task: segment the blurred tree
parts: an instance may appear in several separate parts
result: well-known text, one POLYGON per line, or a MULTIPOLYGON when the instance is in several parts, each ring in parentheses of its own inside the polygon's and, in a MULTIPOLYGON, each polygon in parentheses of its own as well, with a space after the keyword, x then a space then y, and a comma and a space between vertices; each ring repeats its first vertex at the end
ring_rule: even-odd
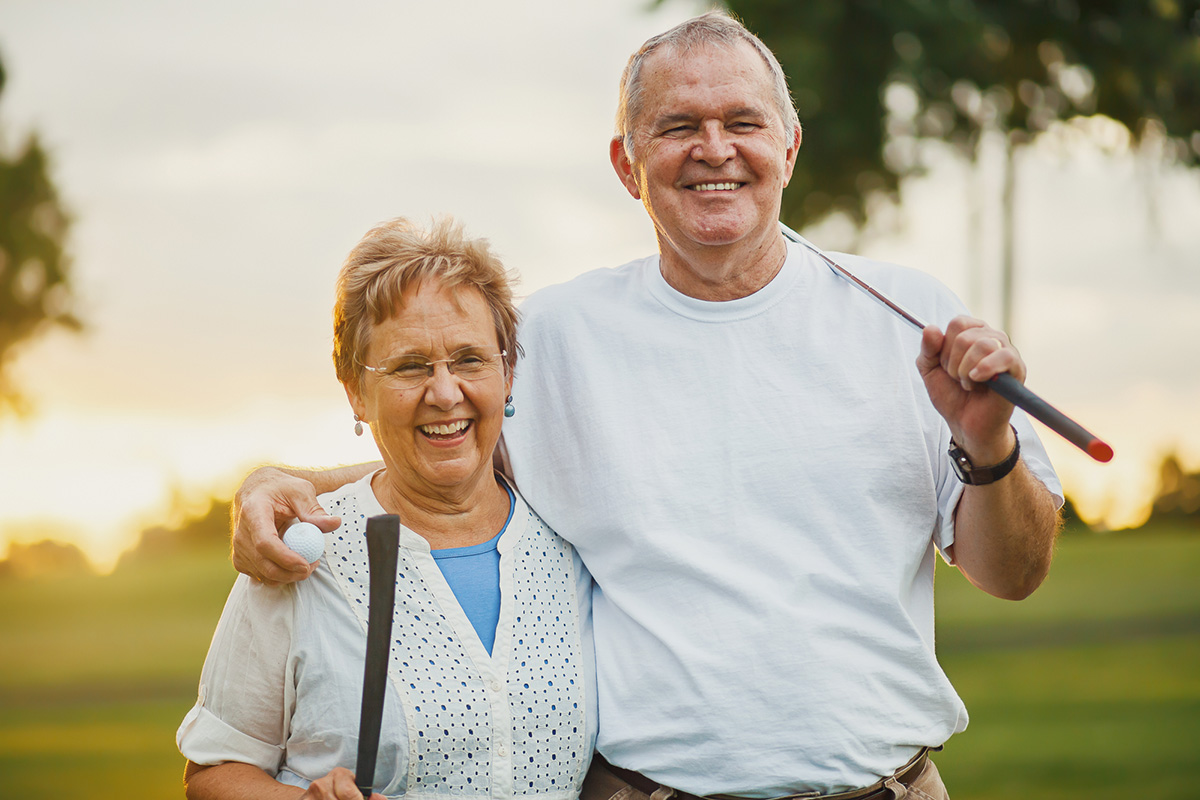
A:
POLYGON ((1187 473, 1175 454, 1169 454, 1164 459, 1160 467, 1159 489, 1152 506, 1150 522, 1159 522, 1168 521, 1185 524, 1200 530, 1200 472, 1187 473))
POLYGON ((1073 501, 1069 496, 1064 496, 1064 504, 1060 511, 1063 525, 1062 530, 1062 534, 1071 534, 1083 532, 1091 533, 1093 530, 1089 524, 1081 518, 1073 501))
POLYGON ((137 545, 123 553, 118 562, 118 570, 134 564, 147 563, 175 553, 228 548, 232 500, 210 498, 204 511, 190 514, 175 524, 165 524, 148 527, 141 532, 137 545))
POLYGON ((48 539, 27 544, 15 542, 10 543, 7 558, 0 562, 0 579, 13 578, 27 578, 66 573, 79 575, 92 573, 92 567, 83 552, 73 544, 48 539))
MULTIPOLYGON (((71 311, 70 266, 64 247, 69 221, 49 176, 46 154, 35 136, 30 135, 24 145, 10 156, 0 149, 0 417, 7 411, 23 411, 25 406, 10 374, 13 358, 19 347, 56 326, 79 330, 81 324, 71 311)), ((4 89, 5 73, 0 63, 0 96, 4 89)))
POLYGON ((840 210, 861 228, 874 192, 898 202, 900 179, 923 170, 921 141, 949 142, 971 162, 977 158, 984 135, 990 132, 1002 135, 1008 157, 1004 186, 1006 293, 1011 293, 1012 215, 1016 149, 1057 123, 1078 116, 1105 115, 1127 128, 1135 144, 1151 142, 1173 160, 1194 165, 1200 156, 1200 0, 847 0, 825 3, 784 0, 727 0, 727 6, 777 54, 786 71, 806 130, 802 155, 783 200, 783 218, 799 229, 840 210))

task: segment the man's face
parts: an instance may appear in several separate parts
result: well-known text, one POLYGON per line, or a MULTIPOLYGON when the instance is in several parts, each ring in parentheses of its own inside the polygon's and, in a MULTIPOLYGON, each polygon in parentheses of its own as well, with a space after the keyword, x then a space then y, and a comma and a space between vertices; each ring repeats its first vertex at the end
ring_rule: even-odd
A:
POLYGON ((632 163, 617 138, 612 142, 612 162, 630 194, 643 202, 656 227, 664 260, 677 253, 685 263, 705 249, 778 238, 777 224, 782 191, 790 178, 800 140, 799 127, 790 138, 774 101, 770 71, 759 54, 746 42, 732 48, 706 47, 684 54, 666 48, 648 56, 642 71, 643 101, 641 113, 633 120, 632 163))

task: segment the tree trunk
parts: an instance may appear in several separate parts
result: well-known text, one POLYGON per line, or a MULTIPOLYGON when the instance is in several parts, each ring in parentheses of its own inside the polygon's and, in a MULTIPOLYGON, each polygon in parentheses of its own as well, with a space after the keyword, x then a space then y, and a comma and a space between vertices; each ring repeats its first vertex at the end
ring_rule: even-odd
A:
POLYGON ((1005 138, 1004 166, 1002 196, 1001 245, 1001 328, 1008 333, 1011 341, 1014 330, 1015 238, 1015 205, 1016 145, 1010 132, 1005 138))

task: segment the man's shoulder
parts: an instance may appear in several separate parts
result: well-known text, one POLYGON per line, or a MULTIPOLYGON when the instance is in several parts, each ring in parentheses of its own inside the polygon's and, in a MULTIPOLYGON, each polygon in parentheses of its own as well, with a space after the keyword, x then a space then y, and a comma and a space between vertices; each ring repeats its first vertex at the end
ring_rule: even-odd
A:
POLYGON ((613 301, 631 292, 639 291, 644 270, 651 267, 657 256, 649 256, 615 267, 590 270, 564 282, 547 286, 532 293, 521 304, 521 315, 526 322, 532 317, 577 312, 579 309, 613 301))
POLYGON ((950 291, 938 279, 927 273, 915 268, 862 255, 837 252, 839 253, 830 253, 831 258, 851 272, 866 281, 870 278, 882 283, 894 285, 913 285, 929 290, 950 291))
POLYGON ((831 258, 861 280, 914 311, 927 317, 927 321, 942 324, 945 319, 966 312, 966 307, 954 292, 935 276, 914 268, 855 254, 830 253, 831 258))

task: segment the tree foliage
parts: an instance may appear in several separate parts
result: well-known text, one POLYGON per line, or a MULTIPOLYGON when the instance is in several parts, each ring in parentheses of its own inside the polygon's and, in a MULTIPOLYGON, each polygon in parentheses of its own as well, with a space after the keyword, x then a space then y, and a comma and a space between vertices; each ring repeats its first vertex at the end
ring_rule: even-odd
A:
MULTIPOLYGON (((47 154, 35 136, 31 135, 11 156, 0 149, 0 412, 22 408, 19 394, 10 377, 13 358, 19 347, 54 327, 79 328, 80 324, 72 310, 70 262, 64 249, 69 219, 61 204, 49 175, 47 154)), ((4 89, 5 73, 0 64, 0 96, 4 89)))
POLYGON ((787 73, 805 130, 802 155, 784 199, 783 217, 796 228, 816 222, 832 211, 843 211, 860 226, 865 221, 868 195, 877 190, 896 200, 901 179, 922 169, 920 141, 937 140, 955 145, 970 159, 976 155, 983 132, 993 130, 1008 134, 1012 142, 1028 141, 1058 121, 1081 115, 1103 114, 1124 125, 1138 142, 1149 136, 1163 139, 1169 158, 1194 165, 1200 153, 1200 0, 839 0, 835 2, 798 2, 794 0, 728 0, 727 6, 776 53, 787 73))
POLYGON ((1151 521, 1158 522, 1169 521, 1180 524, 1186 524, 1200 531, 1200 472, 1187 472, 1175 454, 1170 454, 1164 458, 1160 468, 1159 488, 1152 505, 1151 521))

